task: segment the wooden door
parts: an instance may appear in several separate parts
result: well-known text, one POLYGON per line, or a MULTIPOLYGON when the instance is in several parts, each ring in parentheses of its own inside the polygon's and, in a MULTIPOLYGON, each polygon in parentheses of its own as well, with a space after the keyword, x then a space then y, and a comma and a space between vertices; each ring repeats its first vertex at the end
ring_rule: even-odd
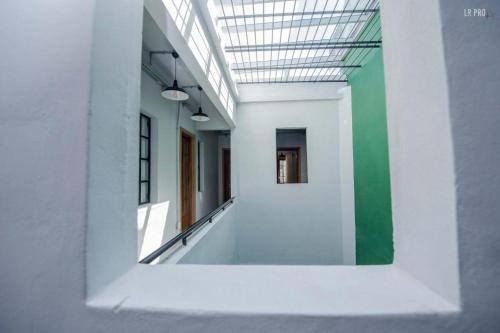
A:
POLYGON ((222 169, 223 177, 223 202, 225 202, 231 198, 231 168, 230 149, 223 149, 223 171, 222 169))
POLYGON ((181 217, 181 227, 183 231, 195 222, 195 206, 196 202, 195 195, 195 143, 194 136, 184 129, 181 129, 181 137, 180 162, 181 176, 180 183, 181 187, 180 191, 181 217))

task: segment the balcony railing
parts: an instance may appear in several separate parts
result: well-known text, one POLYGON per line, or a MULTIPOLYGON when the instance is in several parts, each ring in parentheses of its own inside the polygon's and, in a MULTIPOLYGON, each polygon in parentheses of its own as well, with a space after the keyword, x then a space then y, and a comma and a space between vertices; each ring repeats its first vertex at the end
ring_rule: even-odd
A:
POLYGON ((235 197, 232 197, 227 201, 210 213, 200 219, 193 224, 185 230, 161 246, 143 259, 138 262, 144 264, 149 264, 152 262, 181 240, 183 245, 187 245, 188 237, 192 235, 195 231, 199 229, 207 223, 211 223, 214 217, 224 210, 234 202, 235 197))

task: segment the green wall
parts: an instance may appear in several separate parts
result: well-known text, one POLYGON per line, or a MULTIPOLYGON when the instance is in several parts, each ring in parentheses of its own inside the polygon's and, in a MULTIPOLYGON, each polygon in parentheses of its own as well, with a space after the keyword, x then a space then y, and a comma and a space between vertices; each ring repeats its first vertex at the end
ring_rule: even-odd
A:
POLYGON ((389 264, 393 262, 393 236, 391 202, 387 131, 385 95, 382 48, 372 51, 372 53, 362 68, 354 72, 348 77, 352 95, 353 156, 354 166, 355 210, 356 234, 356 261, 358 265, 377 264, 389 264))

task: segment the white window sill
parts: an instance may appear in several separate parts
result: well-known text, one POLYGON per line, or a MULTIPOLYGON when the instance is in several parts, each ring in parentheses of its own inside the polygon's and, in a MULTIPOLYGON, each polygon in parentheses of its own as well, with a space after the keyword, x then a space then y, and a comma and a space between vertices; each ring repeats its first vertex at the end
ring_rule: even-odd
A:
POLYGON ((460 306, 451 303, 393 265, 381 266, 273 266, 215 265, 156 265, 152 266, 137 264, 133 269, 87 301, 87 306, 112 310, 116 312, 123 310, 136 310, 175 313, 273 315, 320 316, 338 316, 406 314, 452 314, 460 311, 460 306))

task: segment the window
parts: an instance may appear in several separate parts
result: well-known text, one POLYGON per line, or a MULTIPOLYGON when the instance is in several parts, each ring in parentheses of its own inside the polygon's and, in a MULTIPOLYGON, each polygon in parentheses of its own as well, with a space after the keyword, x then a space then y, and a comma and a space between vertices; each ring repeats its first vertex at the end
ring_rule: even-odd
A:
POLYGON ((276 129, 276 159, 277 181, 278 184, 304 183, 308 183, 307 168, 307 156, 306 133, 306 129, 276 129))
POLYGON ((139 205, 149 203, 150 201, 150 164, 151 142, 151 118, 143 114, 140 114, 140 118, 139 155, 139 205))

